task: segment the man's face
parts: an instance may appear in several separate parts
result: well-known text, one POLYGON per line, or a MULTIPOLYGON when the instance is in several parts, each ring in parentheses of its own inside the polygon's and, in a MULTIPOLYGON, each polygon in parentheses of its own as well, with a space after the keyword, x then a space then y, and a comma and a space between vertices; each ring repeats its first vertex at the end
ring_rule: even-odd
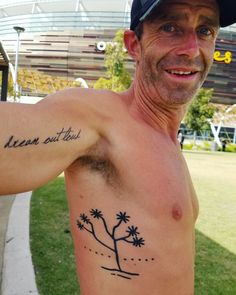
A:
POLYGON ((215 42, 219 28, 219 16, 218 7, 215 0, 165 0, 154 13, 149 20, 144 22, 143 33, 140 43, 141 47, 141 54, 138 63, 138 74, 144 88, 158 95, 159 98, 168 103, 180 104, 188 102, 195 94, 203 82, 212 64, 215 46, 215 42))

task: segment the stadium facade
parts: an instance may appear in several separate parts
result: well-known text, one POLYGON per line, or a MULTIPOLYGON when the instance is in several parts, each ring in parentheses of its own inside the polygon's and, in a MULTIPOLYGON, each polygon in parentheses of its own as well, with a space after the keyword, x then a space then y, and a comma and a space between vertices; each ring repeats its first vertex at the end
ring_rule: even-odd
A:
MULTIPOLYGON (((13 64, 15 59, 16 41, 17 35, 13 28, 15 26, 20 26, 25 28, 25 32, 20 35, 21 43, 19 56, 19 63, 20 67, 36 69, 41 72, 56 76, 66 77, 69 79, 76 79, 79 77, 84 78, 91 87, 99 77, 104 76, 105 70, 103 61, 104 59, 104 53, 107 42, 111 42, 114 37, 115 33, 118 29, 125 29, 129 27, 130 16, 129 17, 132 0, 13 0, 1 0, 0 7, 0 38, 13 64)), ((204 86, 210 88, 214 88, 214 94, 213 101, 218 103, 229 104, 236 104, 236 25, 222 29, 217 40, 216 49, 219 52, 217 60, 215 60, 211 71, 204 86)), ((129 58, 128 63, 128 68, 132 74, 134 70, 134 64, 129 58)))

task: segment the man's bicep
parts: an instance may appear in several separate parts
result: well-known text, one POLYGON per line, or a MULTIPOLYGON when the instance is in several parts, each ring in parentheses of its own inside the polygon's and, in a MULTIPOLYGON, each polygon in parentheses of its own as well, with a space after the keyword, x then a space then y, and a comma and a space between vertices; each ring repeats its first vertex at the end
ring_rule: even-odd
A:
POLYGON ((75 104, 68 99, 67 104, 61 100, 55 101, 48 99, 37 105, 9 104, 2 104, 0 111, 1 125, 6 124, 2 128, 0 143, 0 157, 1 161, 0 168, 1 183, 0 188, 0 194, 13 193, 32 189, 45 183, 59 174, 87 149, 97 141, 99 137, 99 133, 92 125, 88 119, 92 120, 92 115, 89 110, 83 109, 83 106, 77 108, 75 104))

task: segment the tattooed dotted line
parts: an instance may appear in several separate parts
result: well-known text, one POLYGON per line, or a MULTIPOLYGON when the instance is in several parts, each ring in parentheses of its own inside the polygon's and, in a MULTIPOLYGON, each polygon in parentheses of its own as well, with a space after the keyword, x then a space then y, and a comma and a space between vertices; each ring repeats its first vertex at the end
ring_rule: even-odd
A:
MULTIPOLYGON (((123 258, 123 261, 130 261, 135 262, 133 261, 144 262, 154 262, 155 260, 155 258, 144 258, 146 259, 138 258, 139 259, 131 258, 123 258)), ((104 257, 111 258, 111 255, 107 255, 101 252, 95 251, 90 248, 87 248, 87 246, 84 246, 84 249, 89 251, 90 252, 96 254, 94 255, 99 255, 104 257)))
POLYGON ((111 258, 111 256, 110 255, 106 255, 103 253, 101 252, 100 254, 98 251, 94 251, 90 248, 88 248, 85 246, 84 245, 84 249, 88 250, 88 251, 97 255, 109 257, 107 258, 111 258))

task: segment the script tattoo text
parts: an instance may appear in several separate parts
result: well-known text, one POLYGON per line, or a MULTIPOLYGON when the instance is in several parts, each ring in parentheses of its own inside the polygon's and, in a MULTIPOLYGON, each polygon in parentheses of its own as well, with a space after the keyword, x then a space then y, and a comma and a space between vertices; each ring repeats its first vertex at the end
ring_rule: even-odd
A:
POLYGON ((74 131, 71 126, 68 128, 63 128, 52 136, 48 136, 42 140, 38 137, 31 138, 25 139, 19 139, 17 138, 13 135, 11 135, 4 146, 5 149, 14 148, 20 148, 30 146, 36 146, 40 144, 47 144, 54 143, 62 141, 66 142, 75 141, 79 139, 81 134, 81 130, 77 131, 74 131))

